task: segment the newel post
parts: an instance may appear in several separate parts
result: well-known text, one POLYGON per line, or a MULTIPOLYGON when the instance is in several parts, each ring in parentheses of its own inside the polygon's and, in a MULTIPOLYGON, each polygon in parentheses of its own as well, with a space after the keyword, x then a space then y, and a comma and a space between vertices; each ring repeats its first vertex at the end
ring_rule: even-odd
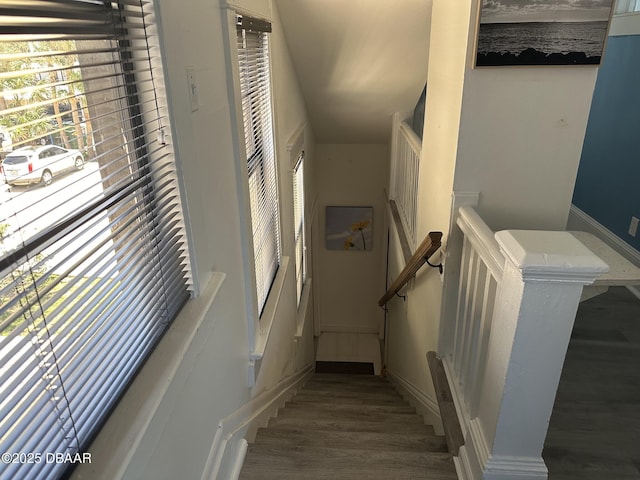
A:
POLYGON ((608 266, 568 232, 507 230, 496 233, 495 237, 505 258, 504 272, 495 308, 488 350, 487 366, 483 380, 477 417, 470 423, 463 459, 468 476, 475 479, 492 480, 538 480, 547 479, 547 469, 541 456, 562 368, 583 286, 590 284, 601 274, 608 270, 608 266))

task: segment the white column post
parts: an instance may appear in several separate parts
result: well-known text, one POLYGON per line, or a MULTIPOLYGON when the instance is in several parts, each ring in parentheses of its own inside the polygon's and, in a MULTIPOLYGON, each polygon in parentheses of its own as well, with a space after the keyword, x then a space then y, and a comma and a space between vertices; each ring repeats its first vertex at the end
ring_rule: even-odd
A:
POLYGON ((541 456, 562 368, 583 286, 592 283, 598 275, 608 270, 608 266, 568 232, 530 231, 507 230, 496 233, 495 237, 505 258, 505 268, 495 308, 488 350, 487 366, 481 388, 478 416, 471 421, 460 460, 464 478, 491 480, 547 480, 547 469, 541 456))

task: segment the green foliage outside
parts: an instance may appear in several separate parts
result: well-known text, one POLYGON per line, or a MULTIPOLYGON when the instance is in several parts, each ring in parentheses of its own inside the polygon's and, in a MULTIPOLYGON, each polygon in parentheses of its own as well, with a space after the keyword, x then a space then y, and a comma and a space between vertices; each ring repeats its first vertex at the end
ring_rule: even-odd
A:
POLYGON ((0 42, 0 72, 29 72, 35 69, 43 71, 39 74, 29 73, 10 77, 6 75, 0 78, 0 88, 4 93, 0 98, 0 123, 11 135, 14 149, 40 141, 40 139, 69 148, 77 148, 87 153, 87 135, 80 125, 81 113, 87 123, 86 103, 77 54, 71 53, 67 54, 49 55, 53 52, 73 52, 77 50, 75 42, 70 40, 57 41, 0 42), (14 92, 13 96, 8 97, 8 91, 14 92), (40 51, 43 55, 37 56, 40 51))
MULTIPOLYGON (((64 297, 51 304, 44 313, 39 305, 46 305, 65 285, 64 281, 60 282, 49 290, 50 286, 57 282, 60 277, 54 274, 47 275, 47 269, 43 261, 43 255, 37 256, 14 270, 9 274, 0 279, 0 336, 6 336, 26 322, 30 322, 30 328, 36 330, 44 326, 43 314, 46 316, 58 309, 64 297), (37 282, 42 279, 38 286, 37 292, 33 281, 37 282)), ((4 250, 2 246, 9 224, 0 224, 0 255, 4 250)), ((62 310, 60 317, 65 317, 67 312, 76 304, 79 299, 76 300, 62 310)), ((86 280, 79 283, 67 293, 73 295, 86 280)))

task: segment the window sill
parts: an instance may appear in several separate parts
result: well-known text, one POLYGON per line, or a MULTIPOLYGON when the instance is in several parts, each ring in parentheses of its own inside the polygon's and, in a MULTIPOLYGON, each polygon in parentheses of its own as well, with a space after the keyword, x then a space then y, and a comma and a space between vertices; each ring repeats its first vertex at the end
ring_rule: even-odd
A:
POLYGON ((264 309, 258 325, 256 329, 257 334, 255 338, 253 351, 250 353, 249 378, 249 386, 254 387, 259 369, 260 363, 264 355, 276 314, 279 307, 284 285, 288 271, 289 261, 289 257, 284 256, 281 260, 281 264, 275 278, 264 309))
POLYGON ((81 465, 73 472, 71 479, 122 478, 159 406, 203 323, 226 276, 224 273, 214 272, 199 297, 190 299, 169 328, 99 433, 90 448, 94 460, 91 464, 81 465))
POLYGON ((305 323, 308 316, 308 311, 310 302, 311 294, 312 282, 311 278, 307 278, 305 282, 302 290, 302 294, 296 318, 296 329, 295 338, 296 340, 300 339, 303 335, 305 327, 305 323))

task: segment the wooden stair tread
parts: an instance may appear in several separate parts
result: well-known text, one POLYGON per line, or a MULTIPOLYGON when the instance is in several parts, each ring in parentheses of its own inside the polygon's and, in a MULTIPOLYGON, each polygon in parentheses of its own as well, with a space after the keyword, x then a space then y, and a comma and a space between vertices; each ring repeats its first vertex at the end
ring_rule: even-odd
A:
POLYGON ((260 465, 247 465, 240 474, 239 480, 354 480, 457 480, 456 472, 434 471, 428 471, 421 469, 409 468, 392 471, 385 469, 347 469, 343 470, 321 469, 304 469, 304 473, 297 470, 267 467, 260 465))
POLYGON ((280 445, 296 445, 309 447, 316 446, 323 447, 329 445, 334 448, 353 449, 369 448, 375 450, 407 451, 414 452, 448 452, 445 437, 422 433, 408 433, 396 434, 369 432, 354 432, 311 430, 295 428, 279 427, 259 428, 255 444, 276 443, 280 445))
POLYGON ((395 390, 383 390, 369 389, 365 391, 356 388, 348 389, 334 389, 318 387, 312 385, 307 387, 296 395, 296 398, 314 397, 323 399, 340 398, 371 399, 387 399, 404 401, 400 395, 395 390))
POLYGON ((313 419, 292 417, 279 416, 269 421, 269 427, 274 426, 315 429, 317 430, 340 431, 365 432, 392 433, 433 433, 433 427, 418 423, 402 423, 376 422, 353 420, 349 420, 321 419, 317 418, 313 419))
POLYGON ((405 400, 398 394, 380 394, 361 396, 356 393, 349 395, 342 395, 327 391, 320 391, 310 392, 302 391, 297 394, 293 400, 297 403, 321 403, 327 405, 339 404, 348 405, 406 405, 405 400))
POLYGON ((367 375, 345 374, 323 373, 316 373, 310 381, 321 382, 346 383, 354 383, 367 384, 374 383, 389 384, 388 378, 376 375, 367 375))
POLYGON ((359 404, 337 403, 333 403, 328 405, 322 402, 314 402, 310 401, 304 402, 299 402, 295 400, 286 403, 285 407, 294 409, 317 412, 327 412, 351 414, 379 414, 390 413, 416 415, 416 410, 405 403, 400 402, 386 405, 359 404))
POLYGON ((385 383, 371 383, 367 384, 353 383, 319 382, 317 382, 312 380, 305 385, 304 389, 308 391, 317 390, 336 391, 353 392, 351 391, 378 393, 376 392, 385 393, 397 393, 391 384, 385 383))
POLYGON ((404 424, 422 423, 422 419, 414 412, 406 413, 400 413, 388 412, 377 410, 364 408, 360 409, 350 409, 326 408, 316 407, 314 408, 286 408, 279 410, 276 418, 300 418, 337 421, 341 420, 352 421, 359 420, 369 422, 376 422, 404 424))
POLYGON ((305 387, 279 410, 277 416, 269 420, 268 427, 258 429, 254 443, 249 445, 240 476, 240 480, 389 480, 457 480, 455 468, 444 437, 434 435, 433 427, 424 424, 423 419, 397 392, 386 378, 363 375, 316 374, 305 387))
POLYGON ((360 449, 347 449, 324 447, 284 446, 253 444, 249 446, 245 464, 247 471, 256 468, 263 472, 278 470, 296 472, 300 478, 307 478, 315 473, 328 471, 332 474, 338 472, 351 474, 353 478, 367 478, 365 475, 386 473, 386 478, 397 478, 397 471, 418 473, 422 475, 433 472, 451 473, 454 465, 448 453, 435 452, 423 453, 360 449))

